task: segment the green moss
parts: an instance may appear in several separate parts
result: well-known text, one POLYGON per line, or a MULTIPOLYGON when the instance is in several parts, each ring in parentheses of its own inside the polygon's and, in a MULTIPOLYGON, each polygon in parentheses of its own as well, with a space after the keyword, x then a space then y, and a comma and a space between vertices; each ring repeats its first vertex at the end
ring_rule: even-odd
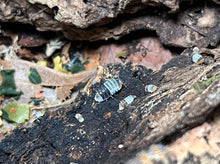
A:
POLYGON ((218 79, 220 79, 220 74, 219 74, 217 75, 216 75, 212 77, 208 78, 208 79, 201 82, 199 82, 193 85, 192 87, 200 93, 201 93, 201 88, 203 87, 207 87, 208 86, 213 82, 218 79))
POLYGON ((127 52, 126 51, 122 51, 118 53, 114 56, 118 58, 125 56, 127 52))

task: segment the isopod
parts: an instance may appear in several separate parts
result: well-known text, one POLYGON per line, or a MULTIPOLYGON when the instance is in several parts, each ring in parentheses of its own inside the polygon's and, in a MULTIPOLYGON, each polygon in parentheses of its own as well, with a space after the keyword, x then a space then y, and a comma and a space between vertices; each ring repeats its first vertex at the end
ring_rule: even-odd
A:
POLYGON ((80 122, 84 122, 84 119, 82 115, 78 113, 76 115, 75 113, 75 118, 80 122))
POLYGON ((194 47, 193 49, 193 53, 199 53, 199 48, 198 47, 194 47))
POLYGON ((110 97, 117 92, 122 88, 122 83, 123 85, 122 81, 121 81, 118 79, 113 78, 111 79, 110 79, 107 81, 99 88, 98 89, 94 99, 96 100, 94 101, 101 102, 108 99, 110 97))
POLYGON ((147 85, 145 88, 145 91, 148 92, 150 92, 151 93, 156 91, 157 90, 157 86, 152 84, 149 84, 151 85, 147 85))
POLYGON ((121 149, 125 146, 123 144, 119 144, 118 147, 120 149, 121 149))
POLYGON ((203 56, 198 53, 194 53, 192 57, 192 60, 194 63, 201 64, 205 61, 204 60, 203 56))
POLYGON ((199 52, 199 48, 198 47, 194 47, 193 50, 192 60, 194 63, 201 64, 204 62, 204 58, 203 57, 199 52))
POLYGON ((122 100, 120 101, 119 106, 119 110, 122 110, 127 106, 133 102, 136 97, 135 95, 130 95, 128 96, 122 100))

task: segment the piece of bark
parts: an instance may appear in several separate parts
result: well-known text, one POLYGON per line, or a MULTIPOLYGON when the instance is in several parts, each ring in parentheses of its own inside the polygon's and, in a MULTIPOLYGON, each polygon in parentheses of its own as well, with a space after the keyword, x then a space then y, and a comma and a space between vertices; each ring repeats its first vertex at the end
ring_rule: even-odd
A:
POLYGON ((155 144, 150 146, 149 149, 140 151, 134 158, 126 162, 126 164, 131 164, 135 163, 146 164, 151 163, 158 162, 166 164, 173 163, 199 163, 197 162, 204 163, 209 163, 218 164, 219 162, 220 146, 219 148, 220 132, 219 130, 220 126, 220 112, 216 113, 213 117, 203 124, 187 132, 181 137, 176 140, 170 144, 166 145, 162 144, 155 144), (194 160, 199 161, 195 162, 194 160))
POLYGON ((67 1, 60 3, 56 0, 44 1, 35 0, 23 1, 13 0, 6 3, 4 1, 0 2, 0 6, 1 10, 0 15, 0 20, 3 22, 17 22, 34 25, 38 31, 62 31, 65 36, 66 37, 71 40, 87 40, 91 41, 102 40, 107 40, 111 38, 118 39, 134 31, 141 30, 150 30, 155 31, 160 38, 163 44, 172 46, 189 47, 196 45, 200 47, 206 47, 210 45, 215 47, 218 44, 220 36, 219 25, 220 23, 218 7, 213 7, 213 4, 193 4, 191 5, 186 2, 182 2, 185 6, 179 9, 179 1, 165 1, 161 2, 155 1, 142 1, 138 2, 129 0, 125 1, 111 1, 109 0, 105 2, 101 1, 80 1, 72 0, 71 2, 67 1), (169 8, 177 13, 171 15, 165 7, 169 8), (204 22, 210 23, 208 26, 204 22), (209 22, 211 17, 212 23, 209 22))

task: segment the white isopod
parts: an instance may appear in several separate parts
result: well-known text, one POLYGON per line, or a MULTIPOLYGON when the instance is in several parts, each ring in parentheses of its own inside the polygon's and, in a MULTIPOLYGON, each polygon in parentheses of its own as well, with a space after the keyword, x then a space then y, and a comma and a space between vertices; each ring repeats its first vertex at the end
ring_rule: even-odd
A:
POLYGON ((145 91, 148 92, 150 92, 151 93, 156 91, 157 90, 157 86, 152 84, 149 84, 151 85, 147 85, 145 88, 145 91))
POLYGON ((119 106, 119 110, 122 110, 127 106, 133 102, 136 97, 135 95, 130 95, 128 96, 122 100, 120 101, 119 106))
POLYGON ((198 47, 194 47, 193 50, 192 60, 194 63, 201 64, 204 62, 204 58, 203 57, 199 52, 199 48, 198 47))
POLYGON ((75 113, 75 118, 80 122, 84 122, 84 119, 82 115, 78 113, 76 115, 75 113))
POLYGON ((94 101, 101 102, 108 99, 110 97, 117 92, 122 88, 122 83, 123 85, 122 81, 121 81, 118 79, 117 79, 114 78, 110 79, 107 81, 97 89, 97 92, 94 99, 96 100, 94 101))

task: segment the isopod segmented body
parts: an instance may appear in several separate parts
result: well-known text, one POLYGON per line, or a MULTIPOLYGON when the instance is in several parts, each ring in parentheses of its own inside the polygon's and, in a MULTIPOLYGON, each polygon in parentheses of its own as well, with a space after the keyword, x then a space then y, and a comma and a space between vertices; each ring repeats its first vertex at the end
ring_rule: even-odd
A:
POLYGON ((101 86, 97 91, 96 95, 95 96, 95 101, 100 102, 101 102, 108 99, 108 98, 114 94, 122 88, 122 81, 121 81, 118 79, 113 78, 111 79, 110 79, 107 81, 102 85, 101 86))
POLYGON ((198 53, 194 53, 192 57, 192 60, 194 63, 201 64, 205 61, 204 60, 203 56, 198 53))
POLYGON ((130 95, 128 96, 122 100, 120 101, 119 106, 119 110, 123 110, 126 106, 132 103, 136 97, 135 95, 130 95))
POLYGON ((194 63, 201 64, 204 62, 204 58, 203 57, 199 52, 199 48, 198 47, 194 47, 193 50, 192 60, 194 63))
POLYGON ((150 92, 151 93, 156 91, 157 90, 157 86, 152 84, 145 86, 145 91, 150 92))
POLYGON ((84 119, 82 115, 78 113, 76 115, 75 113, 75 118, 80 122, 84 122, 84 119))

